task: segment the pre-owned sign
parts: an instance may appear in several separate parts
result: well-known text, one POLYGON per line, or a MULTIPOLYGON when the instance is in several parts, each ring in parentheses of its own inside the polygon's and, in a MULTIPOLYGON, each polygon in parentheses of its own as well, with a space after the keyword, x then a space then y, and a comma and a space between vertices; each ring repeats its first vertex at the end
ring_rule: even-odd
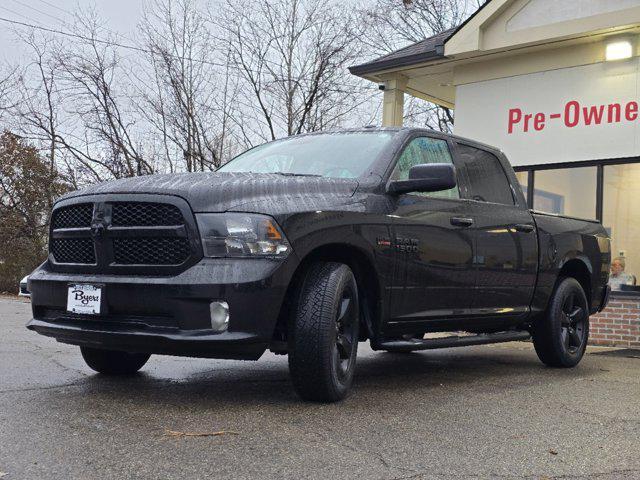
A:
POLYGON ((514 165, 526 165, 635 156, 640 155, 640 96, 638 90, 638 59, 614 63, 604 63, 512 77, 458 86, 456 94, 455 133, 499 147, 507 154, 514 165))
POLYGON ((573 128, 580 125, 588 126, 595 125, 600 125, 604 122, 610 124, 625 121, 631 122, 638 120, 639 102, 631 101, 625 104, 613 103, 606 105, 581 106, 579 101, 574 100, 566 103, 562 109, 562 113, 555 113, 547 114, 543 112, 533 113, 526 113, 520 108, 510 108, 508 114, 508 134, 520 131, 525 133, 531 131, 541 131, 545 129, 548 121, 559 120, 566 128, 573 128))

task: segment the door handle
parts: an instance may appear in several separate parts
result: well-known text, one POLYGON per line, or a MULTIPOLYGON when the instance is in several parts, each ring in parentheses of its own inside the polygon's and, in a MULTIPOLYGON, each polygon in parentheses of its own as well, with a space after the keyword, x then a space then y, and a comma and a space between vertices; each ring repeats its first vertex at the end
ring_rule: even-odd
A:
POLYGON ((450 220, 451 225, 465 227, 469 227, 469 226, 473 225, 474 221, 472 218, 464 217, 451 217, 450 220))
POLYGON ((516 231, 526 233, 532 232, 534 230, 534 226, 530 224, 515 224, 514 227, 516 231))

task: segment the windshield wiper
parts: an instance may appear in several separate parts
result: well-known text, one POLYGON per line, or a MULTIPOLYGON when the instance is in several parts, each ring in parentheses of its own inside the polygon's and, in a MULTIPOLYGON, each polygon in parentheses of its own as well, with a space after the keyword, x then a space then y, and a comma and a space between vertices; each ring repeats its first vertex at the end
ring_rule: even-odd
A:
POLYGON ((302 173, 284 172, 269 172, 271 173, 284 176, 299 176, 318 177, 322 177, 322 175, 318 174, 308 174, 302 173))

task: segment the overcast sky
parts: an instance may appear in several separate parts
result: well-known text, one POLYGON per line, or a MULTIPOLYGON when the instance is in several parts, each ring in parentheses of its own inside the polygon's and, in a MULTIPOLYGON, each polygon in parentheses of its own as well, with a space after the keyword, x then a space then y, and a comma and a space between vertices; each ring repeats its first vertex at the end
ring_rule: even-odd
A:
MULTIPOLYGON (((0 0, 0 17, 11 20, 43 26, 49 28, 66 30, 64 22, 70 22, 72 18, 72 12, 79 7, 94 6, 107 23, 106 27, 126 37, 131 38, 136 25, 140 19, 144 0, 0 0)), ((6 22, 0 20, 0 53, 1 59, 16 63, 19 59, 21 52, 20 46, 15 40, 15 35, 12 30, 13 26, 6 22)))

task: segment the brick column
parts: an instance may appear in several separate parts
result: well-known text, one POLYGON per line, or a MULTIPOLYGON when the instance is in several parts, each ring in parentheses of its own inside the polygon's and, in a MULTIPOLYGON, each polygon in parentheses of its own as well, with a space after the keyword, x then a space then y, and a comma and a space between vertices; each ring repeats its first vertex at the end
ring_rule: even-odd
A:
POLYGON ((590 344, 602 346, 617 346, 631 348, 640 348, 640 296, 627 294, 622 294, 617 292, 613 292, 606 310, 590 317, 590 344))

